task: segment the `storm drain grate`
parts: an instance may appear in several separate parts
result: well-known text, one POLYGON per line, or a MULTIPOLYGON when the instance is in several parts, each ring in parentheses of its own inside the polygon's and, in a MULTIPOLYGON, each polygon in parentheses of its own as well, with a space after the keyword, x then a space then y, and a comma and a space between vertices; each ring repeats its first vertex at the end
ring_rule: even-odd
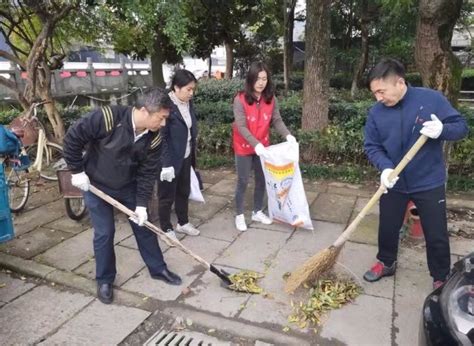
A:
POLYGON ((201 333, 188 331, 184 332, 167 331, 161 330, 156 333, 149 339, 144 343, 144 346, 185 346, 213 346, 230 345, 229 342, 222 341, 215 338, 201 333))

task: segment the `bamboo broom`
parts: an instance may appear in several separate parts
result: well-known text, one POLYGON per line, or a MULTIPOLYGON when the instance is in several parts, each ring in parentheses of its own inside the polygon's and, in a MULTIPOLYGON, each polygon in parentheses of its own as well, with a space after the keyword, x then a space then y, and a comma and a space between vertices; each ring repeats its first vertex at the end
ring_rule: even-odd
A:
MULTIPOLYGON (((292 272, 285 285, 285 291, 292 294, 301 284, 314 279, 332 268, 336 262, 338 256, 344 244, 349 238, 360 222, 378 201, 386 189, 382 184, 363 209, 359 213, 356 217, 331 246, 319 252, 306 261, 300 268, 292 272)), ((425 135, 421 135, 395 168, 389 177, 389 181, 398 176, 405 167, 412 159, 429 138, 425 135)))

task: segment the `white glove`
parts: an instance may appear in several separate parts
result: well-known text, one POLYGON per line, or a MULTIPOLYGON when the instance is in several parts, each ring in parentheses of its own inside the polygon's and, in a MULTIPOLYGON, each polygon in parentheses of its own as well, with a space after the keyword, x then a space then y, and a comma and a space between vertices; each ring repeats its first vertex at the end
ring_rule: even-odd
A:
MULTIPOLYGON (((382 185, 387 189, 393 188, 397 181, 398 181, 399 177, 397 176, 390 181, 389 180, 389 175, 395 170, 387 168, 382 171, 380 178, 381 185, 382 185)), ((384 192, 387 193, 387 190, 384 192)))
POLYGON ((81 173, 72 174, 71 177, 71 184, 76 187, 83 191, 87 191, 89 190, 90 182, 89 178, 85 172, 79 172, 81 173))
POLYGON ((254 149, 256 154, 259 156, 266 157, 268 157, 268 150, 260 143, 256 145, 254 149))
POLYGON ((174 167, 163 167, 160 176, 160 180, 162 181, 166 180, 166 181, 170 182, 175 178, 175 174, 174 167))
POLYGON ((136 223, 140 226, 143 226, 146 221, 148 220, 147 209, 146 207, 138 206, 137 206, 135 210, 135 212, 136 216, 131 216, 129 219, 136 223))
POLYGON ((286 140, 290 143, 297 143, 296 138, 292 135, 290 134, 286 136, 286 140))
POLYGON ((443 129, 443 124, 438 118, 435 114, 431 114, 431 121, 426 121, 423 123, 423 127, 420 131, 420 133, 428 137, 433 139, 437 139, 441 134, 443 129))

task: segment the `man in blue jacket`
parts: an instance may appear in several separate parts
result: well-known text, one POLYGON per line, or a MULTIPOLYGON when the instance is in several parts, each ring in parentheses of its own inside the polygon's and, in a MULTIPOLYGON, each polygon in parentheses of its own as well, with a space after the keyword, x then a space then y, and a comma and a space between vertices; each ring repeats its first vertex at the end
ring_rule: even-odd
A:
POLYGON ((406 84, 404 67, 398 60, 386 59, 378 63, 369 74, 368 79, 369 87, 378 102, 370 109, 365 127, 365 151, 370 161, 381 173, 381 183, 389 190, 380 198, 380 208, 377 263, 363 276, 365 280, 372 282, 395 273, 400 229, 402 225, 408 201, 413 201, 418 210, 426 241, 428 265, 434 288, 441 286, 450 272, 450 251, 447 227, 445 187, 446 173, 442 149, 443 141, 453 141, 462 139, 468 132, 468 127, 464 118, 451 105, 442 93, 430 89, 412 87, 406 84), (422 133, 430 138, 399 176, 389 181, 389 175, 418 138, 422 133))

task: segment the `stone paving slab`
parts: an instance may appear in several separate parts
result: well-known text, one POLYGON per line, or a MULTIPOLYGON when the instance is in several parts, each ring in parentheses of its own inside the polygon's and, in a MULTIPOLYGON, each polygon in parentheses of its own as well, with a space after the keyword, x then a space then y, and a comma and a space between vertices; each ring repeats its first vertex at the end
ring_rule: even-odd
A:
POLYGON ((45 225, 42 227, 75 234, 80 233, 88 228, 92 227, 89 217, 86 214, 82 220, 78 221, 73 220, 67 217, 63 217, 45 225))
POLYGON ((29 259, 43 252, 52 247, 73 236, 73 234, 41 227, 22 236, 17 237, 6 244, 0 244, 0 250, 15 256, 18 256, 24 258, 29 259))
POLYGON ((48 182, 44 185, 36 185, 36 182, 34 180, 30 182, 30 194, 26 205, 24 211, 29 211, 33 209, 37 208, 54 201, 61 201, 62 206, 61 210, 65 213, 65 208, 63 199, 59 191, 57 182, 48 182))
POLYGON ((341 265, 336 264, 335 268, 336 272, 351 278, 364 289, 364 294, 391 299, 393 295, 395 277, 386 277, 378 281, 371 283, 367 282, 363 278, 364 273, 369 270, 376 260, 377 247, 370 245, 346 242, 338 258, 338 261, 341 265))
POLYGON ((222 170, 200 170, 201 176, 203 183, 206 183, 214 185, 226 177, 230 175, 230 171, 222 170))
POLYGON ((28 282, 24 280, 14 278, 0 271, 0 302, 7 303, 23 294, 36 286, 34 283, 28 282))
POLYGON ((342 183, 337 182, 333 182, 328 184, 327 193, 341 195, 350 196, 367 197, 371 197, 375 190, 373 192, 366 189, 361 185, 342 183))
POLYGON ((278 251, 284 244, 290 235, 280 232, 276 232, 260 229, 249 228, 248 231, 242 233, 240 237, 231 244, 215 262, 221 265, 239 268, 245 268, 259 272, 263 272, 268 264, 278 251))
POLYGON ((211 238, 231 242, 235 240, 241 233, 235 227, 234 220, 235 222, 235 217, 232 207, 227 206, 212 218, 204 222, 199 228, 202 237, 211 238))
POLYGON ((189 205, 189 216, 202 220, 208 220, 211 218, 226 205, 230 203, 231 199, 224 197, 206 194, 204 194, 204 198, 206 202, 205 204, 199 203, 193 203, 189 205))
POLYGON ((303 178, 303 181, 305 192, 316 192, 320 193, 327 192, 328 187, 327 184, 328 183, 323 182, 311 181, 305 178, 303 178))
MULTIPOLYGON (((352 241, 362 243, 373 245, 378 245, 378 236, 379 216, 377 215, 371 214, 364 217, 357 226, 353 233, 351 235, 349 239, 352 241)), ((355 213, 354 218, 356 214, 355 213)))
POLYGON ((42 254, 35 257, 37 261, 48 264, 60 269, 68 270, 72 270, 91 259, 94 256, 92 243, 93 237, 93 229, 89 229, 51 248, 42 254))
POLYGON ((78 293, 64 292, 45 286, 40 286, 27 293, 10 303, 2 307, 2 314, 0 314, 0 324, 4 332, 0 333, 0 344, 6 345, 23 344, 32 344, 40 342, 49 333, 53 331, 71 318, 94 299, 78 293))
MULTIPOLYGON (((147 268, 142 270, 123 285, 124 289, 135 292, 161 300, 176 300, 181 294, 182 290, 188 286, 207 269, 190 257, 190 256, 175 248, 172 248, 165 253, 165 260, 169 269, 181 276, 183 283, 179 286, 172 286, 167 284, 162 281, 151 279, 147 268)), ((228 242, 202 237, 194 237, 183 240, 183 243, 198 255, 211 262, 224 248, 228 246, 228 242)))
MULTIPOLYGON (((358 197, 355 204, 352 218, 356 218, 355 217, 368 203, 370 199, 371 198, 359 197, 358 197)), ((367 215, 379 215, 379 203, 375 203, 377 204, 371 208, 367 215)))
MULTIPOLYGON (((383 298, 365 295, 361 295, 352 303, 346 305, 341 308, 330 312, 320 329, 320 335, 328 340, 329 344, 362 345, 366 346, 370 345, 385 346, 392 346, 391 336, 392 328, 392 300, 383 298)), ((412 340, 407 344, 397 344, 400 345, 413 345, 416 340, 412 340)))
POLYGON ((15 233, 16 236, 21 235, 30 231, 37 228, 38 226, 49 223, 54 220, 56 220, 64 216, 64 208, 61 201, 57 201, 45 205, 41 208, 37 208, 27 212, 19 214, 13 217, 13 221, 15 233))
POLYGON ((206 194, 216 195, 225 197, 232 196, 234 195, 236 187, 236 181, 232 179, 233 180, 227 179, 223 179, 209 188, 207 189, 206 194))
POLYGON ((318 197, 314 203, 310 207, 310 211, 312 219, 337 223, 345 224, 347 223, 352 212, 352 209, 356 200, 356 196, 350 196, 334 195, 326 193, 320 193, 318 197))
MULTIPOLYGON (((137 250, 134 250, 120 246, 115 246, 116 263, 117 275, 113 285, 120 286, 145 267, 144 261, 137 250)), ((85 263, 75 270, 73 271, 76 273, 84 276, 91 279, 95 279, 95 271, 96 263, 94 259, 92 259, 85 263)))
POLYGON ((470 239, 459 237, 450 237, 450 252, 453 254, 460 256, 464 256, 474 251, 474 239, 470 239))
POLYGON ((424 300, 431 291, 432 285, 432 279, 427 275, 422 275, 418 272, 403 268, 397 269, 397 279, 395 285, 395 292, 393 305, 394 309, 394 318, 395 342, 399 345, 408 345, 412 344, 418 340, 418 334, 420 326, 419 323, 422 313, 422 308, 424 300))
MULTIPOLYGON (((219 314, 226 317, 232 317, 236 316, 242 306, 247 302, 250 297, 250 295, 229 290, 223 286, 221 280, 214 274, 207 270, 201 277, 193 282, 190 286, 191 291, 186 295, 181 296, 180 300, 182 300, 185 304, 195 308, 219 314)), ((230 268, 219 266, 219 268, 231 273, 235 272, 236 268, 230 268)))
POLYGON ((47 338, 41 345, 75 344, 90 345, 111 345, 119 343, 138 327, 150 314, 149 312, 135 308, 115 305, 106 305, 99 302, 95 301, 63 325, 58 332, 47 338))

